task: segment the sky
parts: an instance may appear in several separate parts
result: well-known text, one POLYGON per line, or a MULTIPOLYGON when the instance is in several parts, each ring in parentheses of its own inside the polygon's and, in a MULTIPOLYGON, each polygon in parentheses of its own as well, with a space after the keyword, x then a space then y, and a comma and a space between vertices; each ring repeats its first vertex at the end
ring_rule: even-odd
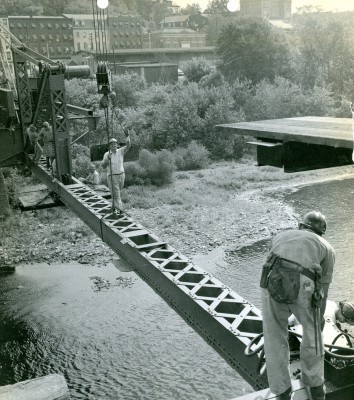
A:
MULTIPOLYGON (((302 6, 307 5, 317 5, 321 6, 324 10, 329 11, 341 11, 354 10, 354 0, 292 0, 292 12, 296 12, 296 9, 302 6)), ((184 8, 187 4, 199 3, 203 12, 207 6, 209 0, 173 0, 173 4, 174 3, 184 8)))

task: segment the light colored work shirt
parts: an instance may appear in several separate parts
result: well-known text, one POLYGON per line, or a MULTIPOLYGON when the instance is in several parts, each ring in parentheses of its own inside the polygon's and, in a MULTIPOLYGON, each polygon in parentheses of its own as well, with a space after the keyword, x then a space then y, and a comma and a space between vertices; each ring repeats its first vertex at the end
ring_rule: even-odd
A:
POLYGON ((91 184, 96 185, 98 185, 100 183, 100 179, 99 174, 95 169, 95 171, 91 173, 86 177, 86 181, 91 184))
POLYGON ((335 253, 333 247, 322 237, 310 231, 303 229, 294 229, 279 233, 272 239, 270 246, 270 251, 282 257, 301 264, 304 268, 308 268, 313 272, 317 271, 321 273, 321 278, 320 283, 327 284, 332 282, 333 269, 335 261, 335 253))
POLYGON ((115 153, 111 152, 106 152, 103 157, 102 166, 107 168, 107 175, 115 175, 122 174, 124 171, 123 160, 124 162, 125 147, 122 147, 117 149, 115 153), (111 154, 111 160, 109 160, 108 155, 111 154))

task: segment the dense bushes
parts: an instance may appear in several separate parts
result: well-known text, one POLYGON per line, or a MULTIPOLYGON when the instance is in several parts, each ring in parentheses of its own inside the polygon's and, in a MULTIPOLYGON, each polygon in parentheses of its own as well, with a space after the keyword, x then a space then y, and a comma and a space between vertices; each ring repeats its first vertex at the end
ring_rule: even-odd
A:
POLYGON ((174 150, 173 154, 176 166, 178 170, 195 170, 199 169, 204 168, 210 163, 209 152, 203 145, 199 145, 197 142, 193 141, 185 148, 179 148, 174 150))
MULTIPOLYGON (((96 92, 95 82, 89 81, 71 80, 67 88, 69 101, 80 106, 96 101, 96 113, 101 115, 101 119, 96 130, 84 144, 106 143, 108 135, 106 122, 108 122, 109 134, 115 136, 118 140, 123 139, 122 126, 133 129, 132 140, 133 144, 143 150, 138 163, 129 165, 127 169, 127 182, 160 184, 168 182, 172 177, 174 168, 183 170, 204 167, 210 160, 236 160, 244 156, 248 148, 244 137, 230 134, 216 125, 246 121, 310 115, 324 116, 329 115, 342 115, 346 112, 347 100, 343 99, 335 103, 331 92, 327 87, 317 86, 305 90, 301 85, 281 77, 275 77, 274 81, 262 80, 255 85, 248 80, 237 80, 227 83, 219 70, 214 68, 204 59, 194 59, 185 65, 187 79, 180 83, 164 85, 156 84, 148 87, 142 78, 135 74, 131 75, 126 74, 113 77, 113 88, 117 95, 114 104, 110 103, 108 111, 109 119, 105 120, 102 109, 97 106, 100 96, 96 92)), ((82 175, 89 164, 88 155, 79 145, 73 148, 74 167, 77 175, 82 175)), ((85 126, 79 128, 78 135, 85 126)))
POLYGON ((193 59, 185 63, 183 67, 183 70, 186 77, 190 82, 198 82, 205 76, 209 74, 213 71, 213 68, 209 62, 208 62, 203 58, 193 58, 193 59))
POLYGON ((127 163, 125 169, 126 182, 127 186, 134 185, 153 184, 159 186, 172 182, 173 178, 173 173, 175 169, 175 162, 172 153, 167 150, 162 150, 155 153, 152 153, 145 149, 140 152, 138 162, 131 163, 127 163))
POLYGON ((153 184, 159 186, 166 184, 171 183, 173 179, 173 172, 176 170, 192 170, 204 168, 209 164, 210 160, 208 150, 203 146, 194 141, 185 148, 178 148, 171 152, 167 150, 163 150, 153 153, 145 149, 141 150, 138 161, 126 163, 125 168, 126 186, 136 185, 146 185, 153 184))

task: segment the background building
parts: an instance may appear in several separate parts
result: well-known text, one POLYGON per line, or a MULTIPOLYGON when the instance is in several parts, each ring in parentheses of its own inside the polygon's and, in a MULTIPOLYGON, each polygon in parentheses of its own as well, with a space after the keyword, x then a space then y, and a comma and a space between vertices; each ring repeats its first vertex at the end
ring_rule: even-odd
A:
POLYGON ((142 37, 142 47, 145 48, 198 48, 205 47, 205 40, 206 34, 203 32, 197 32, 191 29, 187 28, 169 28, 166 29, 145 34, 142 37))
POLYGON ((141 34, 142 30, 142 20, 140 17, 129 15, 118 15, 120 16, 110 17, 109 20, 109 47, 110 51, 113 51, 121 49, 133 49, 142 48, 141 34))
POLYGON ((72 19, 73 23, 73 32, 74 46, 75 52, 83 50, 90 51, 96 51, 95 30, 95 26, 93 16, 92 14, 63 14, 63 16, 67 18, 72 19))
POLYGON ((33 50, 49 58, 56 60, 62 60, 69 59, 74 52, 73 23, 72 19, 64 16, 8 16, 10 32, 16 36, 20 41, 33 50))
POLYGON ((289 21, 291 17, 291 0, 240 0, 240 13, 246 15, 256 17, 260 17, 268 19, 280 20, 284 19, 289 21))

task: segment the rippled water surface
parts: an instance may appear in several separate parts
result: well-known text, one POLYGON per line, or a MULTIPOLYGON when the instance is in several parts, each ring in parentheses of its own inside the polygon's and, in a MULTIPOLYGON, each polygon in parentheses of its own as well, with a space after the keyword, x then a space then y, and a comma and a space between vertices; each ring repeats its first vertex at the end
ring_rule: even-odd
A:
MULTIPOLYGON (((51 373, 63 373, 66 379, 73 399, 103 399, 200 400, 204 399, 225 400, 238 396, 249 390, 247 384, 172 310, 142 281, 133 272, 121 273, 112 265, 99 268, 86 265, 74 264, 70 265, 39 265, 19 267, 14 275, 0 277, 0 386, 51 373), (110 283, 110 288, 97 291, 94 277, 104 279, 110 283)), ((353 217, 354 179, 303 188, 294 193, 285 195, 285 201, 293 206, 295 213, 302 214, 311 209, 318 209, 327 215, 329 227, 326 237, 337 250, 337 262, 335 279, 330 290, 331 299, 354 298, 354 249, 354 221, 353 217)), ((261 266, 266 255, 268 242, 264 241, 224 255, 217 249, 207 260, 203 257, 196 257, 195 262, 260 308, 260 299, 258 286, 261 266)))

